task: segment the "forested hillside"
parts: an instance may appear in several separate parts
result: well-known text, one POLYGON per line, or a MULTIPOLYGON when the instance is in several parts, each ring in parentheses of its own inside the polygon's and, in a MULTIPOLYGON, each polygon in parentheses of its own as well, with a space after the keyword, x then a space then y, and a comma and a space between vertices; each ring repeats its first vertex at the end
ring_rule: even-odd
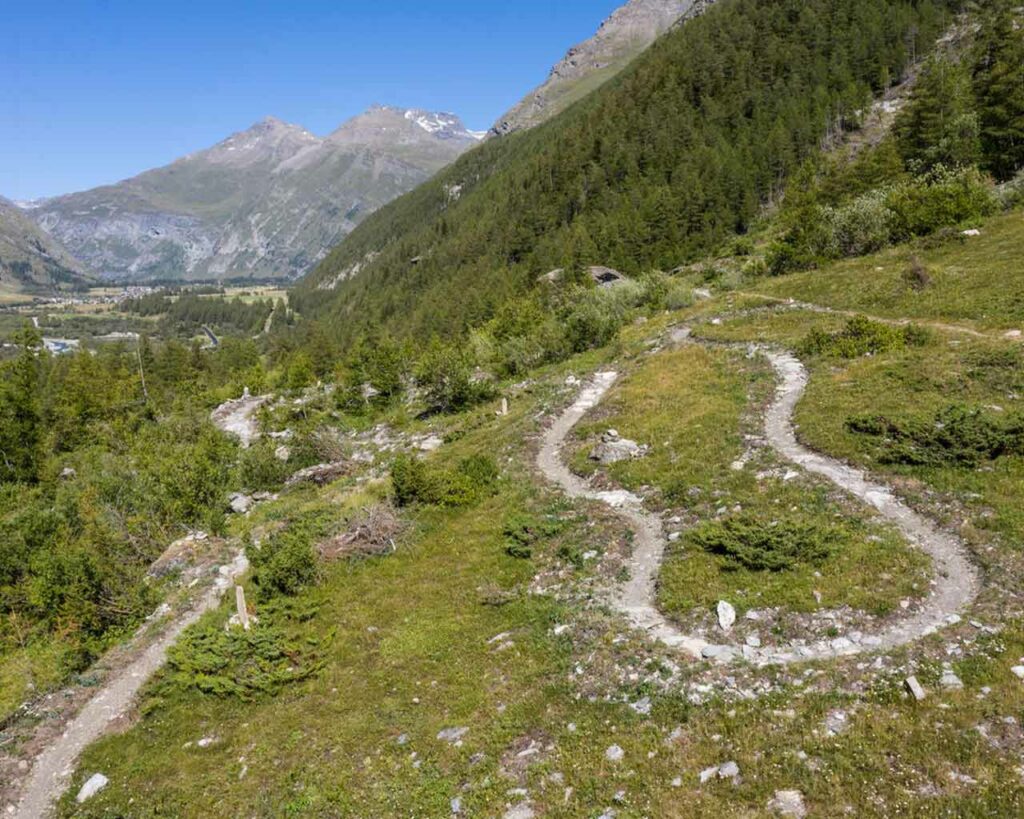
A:
POLYGON ((855 126, 873 95, 903 76, 913 61, 928 51, 961 4, 942 0, 838 0, 784 1, 727 0, 660 40, 623 75, 554 120, 532 132, 486 143, 425 185, 370 218, 294 291, 293 304, 304 315, 325 320, 342 340, 352 340, 373 326, 401 335, 453 334, 489 317, 510 295, 524 291, 541 275, 558 266, 576 272, 586 264, 607 264, 633 274, 654 268, 670 269, 715 247, 733 233, 744 233, 765 204, 780 196, 788 175, 832 132, 855 126))

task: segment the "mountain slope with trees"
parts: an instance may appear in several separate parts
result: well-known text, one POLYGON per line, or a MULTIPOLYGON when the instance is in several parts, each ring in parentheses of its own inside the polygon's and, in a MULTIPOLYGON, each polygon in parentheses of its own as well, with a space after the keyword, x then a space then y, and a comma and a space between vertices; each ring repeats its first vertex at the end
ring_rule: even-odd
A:
POLYGON ((621 75, 555 119, 531 131, 483 144, 430 182, 369 218, 293 291, 293 304, 302 314, 326 321, 341 340, 352 340, 372 327, 403 335, 457 334, 493 315, 500 304, 535 285, 537 277, 561 266, 575 277, 586 264, 608 264, 632 275, 654 268, 669 269, 709 251, 731 235, 745 233, 766 202, 780 197, 788 175, 817 148, 826 132, 854 126, 874 93, 906 72, 914 55, 926 53, 960 6, 956 2, 884 0, 863 2, 726 0, 661 39, 621 75))

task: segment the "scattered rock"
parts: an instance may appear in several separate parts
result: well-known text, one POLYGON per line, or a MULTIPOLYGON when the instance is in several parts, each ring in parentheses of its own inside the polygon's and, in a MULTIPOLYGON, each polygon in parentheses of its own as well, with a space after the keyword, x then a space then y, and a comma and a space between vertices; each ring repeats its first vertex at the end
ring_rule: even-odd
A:
POLYGON ((739 778, 740 772, 738 764, 734 761, 727 761, 718 767, 717 776, 721 779, 730 779, 735 780, 739 778))
POLYGON ((968 237, 977 237, 981 235, 981 231, 977 229, 967 229, 962 232, 962 235, 968 237))
POLYGON ((107 786, 109 782, 108 778, 101 773, 95 773, 85 782, 76 797, 76 801, 80 804, 85 802, 107 786))
POLYGON ((452 744, 459 743, 462 739, 469 731, 469 727, 452 727, 440 731, 437 735, 437 739, 452 744))
POLYGON ((713 766, 701 771, 699 775, 700 783, 703 784, 710 780, 719 774, 720 766, 713 766))
POLYGON ((643 457, 647 451, 647 447, 642 447, 632 440, 621 438, 616 430, 608 430, 602 437, 601 441, 590 453, 590 459, 606 465, 643 457))
POLYGON ((717 613, 719 625, 724 632, 728 633, 732 628, 736 621, 736 612, 734 607, 729 603, 725 601, 719 601, 717 605, 717 613))
POLYGON ((945 689, 950 690, 958 690, 964 687, 963 683, 957 675, 950 669, 945 669, 940 680, 940 686, 945 689))
POLYGON ((911 676, 906 679, 904 684, 910 694, 918 701, 923 701, 927 694, 915 676, 911 676))
POLYGON ((612 745, 606 749, 605 757, 608 761, 615 762, 621 761, 624 757, 624 751, 619 745, 612 745))
POLYGON ((291 456, 291 448, 285 445, 280 445, 274 450, 274 455, 276 459, 283 462, 287 462, 291 456))
POLYGON ((636 702, 630 704, 630 708, 640 715, 649 715, 652 708, 652 703, 650 697, 644 697, 636 702))
POLYGON ((298 471, 287 480, 286 486, 290 487, 304 483, 311 483, 322 486, 348 474, 349 467, 346 462, 334 462, 315 465, 298 471))
POLYGON ((829 713, 825 721, 825 726, 827 733, 831 736, 839 735, 845 732, 849 726, 849 719, 847 713, 841 710, 836 710, 829 713))
POLYGON ((233 493, 229 499, 229 505, 232 512, 236 514, 244 514, 250 510, 254 503, 253 498, 242 493, 233 493))
POLYGON ((536 814, 530 805, 524 802, 511 808, 505 812, 504 819, 534 819, 536 814))
POLYGON ((802 793, 795 790, 781 790, 775 792, 774 797, 768 802, 767 809, 780 816, 804 819, 807 814, 802 793))
POLYGON ((1011 668, 1011 672, 1020 679, 1024 681, 1024 665, 1019 665, 1011 668))
POLYGON ((59 477, 63 480, 69 480, 73 479, 77 476, 77 472, 74 468, 70 467, 66 467, 62 469, 59 477))

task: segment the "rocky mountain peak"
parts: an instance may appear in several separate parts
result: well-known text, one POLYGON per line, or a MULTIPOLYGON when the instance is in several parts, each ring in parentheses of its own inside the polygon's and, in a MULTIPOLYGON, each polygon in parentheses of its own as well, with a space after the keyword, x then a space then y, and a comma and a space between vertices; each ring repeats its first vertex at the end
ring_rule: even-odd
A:
POLYGON ((498 136, 534 126, 552 117, 570 105, 598 82, 611 78, 671 27, 700 13, 715 0, 630 0, 613 12, 600 26, 592 38, 569 49, 564 58, 551 69, 548 79, 497 121, 490 131, 498 136))
POLYGON ((341 144, 362 144, 375 145, 383 141, 398 140, 403 143, 444 141, 451 140, 471 142, 481 139, 484 134, 469 131, 458 116, 445 112, 432 112, 419 109, 408 109, 385 105, 376 104, 363 113, 347 121, 327 138, 331 142, 341 144))

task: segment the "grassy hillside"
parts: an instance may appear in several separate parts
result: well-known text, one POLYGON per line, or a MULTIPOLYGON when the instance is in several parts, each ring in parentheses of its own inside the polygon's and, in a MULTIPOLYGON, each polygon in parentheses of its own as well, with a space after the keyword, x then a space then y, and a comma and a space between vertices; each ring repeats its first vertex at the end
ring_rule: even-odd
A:
MULTIPOLYGON (((1024 687, 1010 670, 1024 653, 1024 619, 1017 590, 1024 575, 1017 545, 1024 536, 1019 500, 1024 454, 999 454, 971 462, 944 460, 915 465, 890 461, 883 439, 849 429, 849 418, 878 413, 896 421, 931 419, 951 402, 1007 419, 1024 410, 1020 343, 1001 337, 1013 320, 1007 312, 988 338, 935 328, 910 345, 848 358, 806 349, 811 332, 841 333, 847 318, 781 305, 756 296, 725 293, 686 309, 637 315, 610 345, 540 371, 513 387, 509 416, 496 415, 497 401, 463 413, 415 419, 405 409, 388 414, 390 439, 410 442, 432 430, 447 442, 424 462, 436 477, 472 456, 492 456, 500 467, 499 480, 464 504, 415 503, 398 511, 407 526, 393 554, 320 564, 320 580, 291 597, 263 597, 259 578, 247 580, 266 639, 283 640, 297 680, 239 698, 227 686, 232 681, 259 681, 251 669, 209 649, 231 612, 227 605, 201 625, 143 699, 134 727, 89 749, 74 782, 102 770, 112 784, 83 806, 65 797, 61 815, 390 815, 770 817, 778 815, 778 791, 798 791, 809 816, 1011 816, 1022 812, 1019 749, 1024 687), (767 669, 714 666, 645 640, 604 607, 603 591, 623 577, 631 532, 601 503, 569 503, 532 468, 540 432, 578 393, 571 378, 611 368, 622 373, 620 385, 580 426, 565 457, 603 488, 630 487, 684 535, 670 551, 660 582, 660 604, 680 624, 712 630, 718 595, 762 613, 760 622, 740 619, 739 632, 772 641, 820 627, 828 637, 913 607, 928 588, 929 562, 851 498, 778 458, 758 440, 772 383, 762 358, 745 354, 751 340, 799 350, 810 371, 809 389, 796 414, 800 437, 815 448, 865 466, 922 511, 960 533, 986 580, 981 595, 960 620, 896 652, 767 669), (734 514, 839 533, 841 546, 812 567, 742 571, 702 547, 694 534, 734 514), (651 447, 645 458, 598 469, 584 456, 609 425, 651 447), (692 326, 697 342, 677 347, 671 328, 692 326), (912 673, 928 692, 918 703, 902 687, 912 673), (712 772, 728 760, 738 763, 735 779, 712 772), (963 688, 939 683, 951 671, 963 688)), ((353 518, 388 491, 387 483, 366 483, 355 473, 325 488, 296 488, 231 525, 231 535, 274 545, 272 532, 284 525, 310 546, 331 532, 350 530, 353 518)), ((985 223, 969 247, 948 243, 928 256, 935 283, 911 314, 923 324, 955 318, 961 293, 990 279, 989 260, 1022 229, 1019 212, 985 223)), ((833 286, 820 294, 822 305, 839 310, 858 303, 862 280, 841 264, 817 272, 833 286)), ((771 281, 776 297, 809 296, 800 274, 771 281)), ((303 424, 336 426, 328 404, 315 402, 302 409, 303 424)), ((1024 276, 1010 270, 1001 279, 1010 304, 1024 295, 1024 276)), ((861 260, 865 270, 884 265, 884 254, 861 260)))
POLYGON ((903 75, 913 54, 924 52, 948 23, 950 3, 879 0, 860 2, 726 0, 657 42, 623 74, 552 121, 528 133, 492 141, 476 149, 427 184, 368 219, 293 291, 293 303, 302 314, 324 320, 338 337, 351 340, 371 327, 409 336, 458 332, 489 317, 509 296, 532 287, 537 277, 553 268, 605 263, 633 274, 654 267, 669 269, 719 244, 726 237, 746 229, 765 203, 780 194, 788 173, 816 148, 826 131, 850 124, 881 84, 903 75))

